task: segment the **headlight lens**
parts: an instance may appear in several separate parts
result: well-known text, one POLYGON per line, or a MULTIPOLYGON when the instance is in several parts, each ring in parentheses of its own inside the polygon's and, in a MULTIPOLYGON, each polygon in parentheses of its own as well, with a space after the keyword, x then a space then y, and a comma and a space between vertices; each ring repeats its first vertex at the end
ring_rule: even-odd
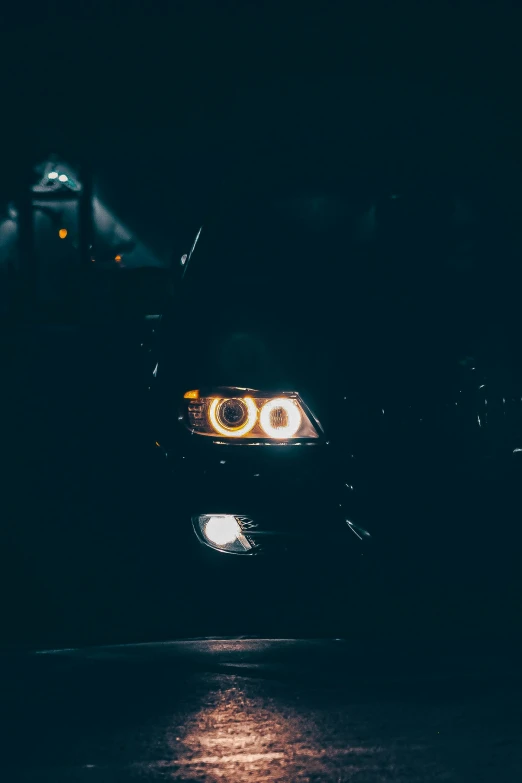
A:
POLYGON ((320 425, 296 393, 269 394, 248 389, 228 388, 207 391, 192 390, 185 393, 182 419, 189 430, 195 434, 238 440, 247 439, 282 442, 289 441, 315 439, 319 438, 320 425))
POLYGON ((248 517, 238 516, 227 514, 203 514, 192 517, 192 522, 196 535, 202 543, 211 548, 222 552, 234 554, 254 554, 258 547, 249 533, 255 526, 254 522, 248 517))
POLYGON ((252 430, 256 423, 258 414, 256 405, 251 397, 239 398, 223 398, 215 397, 210 404, 208 411, 208 416, 212 426, 216 432, 226 437, 231 437, 238 438, 246 435, 252 430))
POLYGON ((260 410, 260 423, 261 427, 268 437, 278 439, 293 438, 301 426, 302 416, 300 409, 294 400, 279 397, 265 403, 260 410))

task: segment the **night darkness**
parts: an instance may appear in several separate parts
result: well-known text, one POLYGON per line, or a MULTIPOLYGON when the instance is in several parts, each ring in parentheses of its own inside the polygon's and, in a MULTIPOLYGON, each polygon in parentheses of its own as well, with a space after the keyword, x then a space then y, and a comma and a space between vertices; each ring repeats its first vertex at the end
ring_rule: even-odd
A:
POLYGON ((514 4, 285 2, 52 2, 0 10, 1 117, 0 236, 0 359, 2 366, 0 521, 0 778, 52 780, 345 781, 515 781, 522 771, 520 708, 522 373, 520 306, 522 278, 522 130, 519 106, 521 10, 514 4))

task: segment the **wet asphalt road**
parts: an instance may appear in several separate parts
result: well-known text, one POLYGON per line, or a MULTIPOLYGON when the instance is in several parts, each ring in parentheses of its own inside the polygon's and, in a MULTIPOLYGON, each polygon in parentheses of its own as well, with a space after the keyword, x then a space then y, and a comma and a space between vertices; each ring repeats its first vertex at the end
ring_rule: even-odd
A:
POLYGON ((0 778, 5 781, 102 782, 139 781, 354 781, 365 783, 384 781, 462 781, 508 783, 522 779, 522 722, 519 650, 469 644, 458 647, 329 641, 202 640, 184 642, 3 655, 1 671, 1 717, 0 778))

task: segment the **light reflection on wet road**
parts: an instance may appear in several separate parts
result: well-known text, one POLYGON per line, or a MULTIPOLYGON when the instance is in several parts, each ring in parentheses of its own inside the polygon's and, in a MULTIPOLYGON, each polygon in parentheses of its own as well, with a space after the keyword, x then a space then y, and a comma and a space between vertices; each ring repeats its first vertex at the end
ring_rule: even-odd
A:
POLYGON ((360 783, 386 781, 514 781, 522 778, 522 715, 519 708, 521 684, 514 657, 490 650, 470 656, 470 650, 452 651, 403 650, 338 642, 308 642, 243 640, 134 646, 5 657, 3 663, 1 715, 3 723, 0 776, 4 781, 118 781, 134 780, 171 781, 356 781, 360 783))

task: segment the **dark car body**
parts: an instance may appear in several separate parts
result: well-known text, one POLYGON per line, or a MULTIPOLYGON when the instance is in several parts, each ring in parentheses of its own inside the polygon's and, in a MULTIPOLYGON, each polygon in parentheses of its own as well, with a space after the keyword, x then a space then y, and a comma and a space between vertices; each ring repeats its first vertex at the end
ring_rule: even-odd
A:
POLYGON ((420 210, 418 194, 368 199, 347 198, 344 189, 302 190, 296 198, 278 192, 273 179, 262 188, 252 185, 221 204, 179 251, 186 258, 167 307, 150 310, 145 321, 127 317, 59 326, 30 325, 7 335, 6 411, 4 438, 2 573, 6 596, 5 639, 45 640, 52 645, 246 633, 286 636, 333 634, 432 632, 439 622, 452 631, 507 629, 517 634, 520 615, 520 526, 521 392, 516 247, 498 220, 462 227, 442 209, 420 210), (191 433, 183 419, 187 390, 235 386, 267 393, 296 392, 323 427, 319 438, 309 445, 232 442, 191 433), (210 513, 246 516, 255 524, 249 533, 259 545, 254 556, 233 555, 205 547, 194 531, 193 516, 210 513), (467 230, 468 250, 455 252, 467 230))
MULTIPOLYGON (((397 196, 358 211, 338 194, 269 193, 245 196, 222 209, 202 228, 183 262, 180 292, 170 311, 151 321, 144 346, 156 446, 170 472, 176 508, 175 528, 203 550, 193 533, 190 519, 199 513, 242 514, 255 521, 263 568, 276 555, 280 568, 306 561, 304 581, 338 576, 354 598, 380 579, 380 595, 399 578, 405 579, 403 595, 415 596, 423 584, 441 582, 440 599, 461 579, 484 584, 484 571, 502 573, 502 554, 489 541, 492 529, 510 529, 516 516, 522 437, 522 389, 517 345, 509 313, 505 313, 506 288, 493 291, 477 272, 483 262, 478 248, 472 269, 451 259, 452 234, 431 202, 428 221, 412 195, 405 207, 396 205, 397 196), (179 413, 185 390, 221 386, 297 392, 321 422, 325 434, 313 444, 257 444, 201 437, 188 429, 179 413), (369 239, 364 225, 376 221, 369 239)), ((253 575, 252 558, 230 557, 208 549, 200 554, 206 567, 253 575)))

